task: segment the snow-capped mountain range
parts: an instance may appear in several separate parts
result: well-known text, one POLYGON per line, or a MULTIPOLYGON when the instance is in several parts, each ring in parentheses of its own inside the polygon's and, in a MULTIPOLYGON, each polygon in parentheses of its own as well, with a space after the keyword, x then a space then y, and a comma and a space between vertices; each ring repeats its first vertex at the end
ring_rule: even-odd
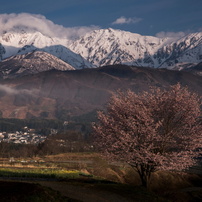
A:
MULTIPOLYGON (((106 65, 121 64, 159 68, 177 69, 179 70, 189 68, 202 62, 202 32, 189 34, 179 39, 173 38, 159 38, 151 36, 144 36, 137 34, 119 30, 110 29, 102 29, 93 31, 75 40, 70 40, 63 38, 49 37, 37 31, 29 32, 25 30, 6 32, 0 36, 0 59, 2 62, 10 60, 11 56, 13 61, 18 59, 22 61, 27 57, 27 54, 40 51, 37 57, 44 54, 44 60, 51 57, 46 54, 51 54, 59 59, 49 59, 59 64, 63 64, 62 70, 77 69, 97 67, 106 65), (67 63, 69 65, 65 65, 63 62, 67 63), (20 57, 19 55, 25 55, 20 57)), ((58 70, 58 65, 51 63, 58 70)))

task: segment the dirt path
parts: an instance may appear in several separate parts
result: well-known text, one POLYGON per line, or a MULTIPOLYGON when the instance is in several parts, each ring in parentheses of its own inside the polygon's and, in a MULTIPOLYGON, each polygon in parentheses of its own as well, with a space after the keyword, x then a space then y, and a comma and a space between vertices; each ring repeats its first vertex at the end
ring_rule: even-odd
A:
POLYGON ((64 196, 66 196, 70 198, 85 202, 130 202, 135 201, 126 198, 116 193, 112 193, 108 191, 103 190, 99 190, 94 187, 95 186, 90 184, 88 185, 83 186, 81 185, 72 185, 67 182, 55 182, 39 181, 41 182, 36 182, 44 186, 45 186, 53 189, 58 191, 64 196))
POLYGON ((52 189, 60 192, 63 196, 85 202, 130 202, 135 201, 124 196, 119 192, 121 191, 116 191, 114 192, 110 190, 108 190, 108 187, 103 189, 103 187, 107 186, 107 184, 102 186, 101 190, 99 185, 93 182, 86 182, 86 180, 82 180, 76 181, 78 180, 64 181, 59 181, 55 179, 48 179, 50 180, 44 179, 31 178, 11 177, 0 177, 0 181, 20 182, 39 184, 43 186, 48 187, 52 189))

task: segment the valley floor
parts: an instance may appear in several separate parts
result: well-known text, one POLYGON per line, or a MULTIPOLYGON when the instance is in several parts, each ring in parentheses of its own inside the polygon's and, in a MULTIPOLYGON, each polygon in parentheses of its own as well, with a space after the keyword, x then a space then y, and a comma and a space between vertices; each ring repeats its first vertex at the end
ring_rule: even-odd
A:
POLYGON ((150 190, 148 190, 140 186, 139 178, 133 170, 120 164, 109 164, 105 161, 96 153, 67 153, 65 154, 52 155, 34 159, 23 159, 25 160, 15 159, 17 162, 9 162, 9 159, 2 159, 0 170, 0 197, 5 202, 10 201, 15 202, 29 202, 51 202, 79 201, 90 202, 115 202, 158 201, 166 201, 189 202, 202 201, 202 174, 197 171, 201 171, 201 165, 199 165, 190 171, 190 173, 163 172, 157 172, 152 175, 150 190))

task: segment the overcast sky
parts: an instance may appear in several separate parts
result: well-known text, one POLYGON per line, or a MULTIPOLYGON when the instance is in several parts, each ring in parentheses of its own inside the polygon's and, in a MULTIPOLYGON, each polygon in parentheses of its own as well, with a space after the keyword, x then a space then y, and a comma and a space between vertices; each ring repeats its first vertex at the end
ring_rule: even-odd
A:
MULTIPOLYGON (((39 14, 48 20, 52 21, 54 24, 61 25, 65 28, 77 27, 77 31, 81 27, 90 28, 94 27, 105 28, 111 27, 111 28, 124 30, 144 35, 160 36, 193 32, 202 31, 202 0, 5 0, 1 0, 0 14, 9 14, 13 13, 18 14, 24 13, 39 14)), ((33 24, 30 20, 29 24, 33 24)), ((4 17, 4 23, 6 21, 4 17)))

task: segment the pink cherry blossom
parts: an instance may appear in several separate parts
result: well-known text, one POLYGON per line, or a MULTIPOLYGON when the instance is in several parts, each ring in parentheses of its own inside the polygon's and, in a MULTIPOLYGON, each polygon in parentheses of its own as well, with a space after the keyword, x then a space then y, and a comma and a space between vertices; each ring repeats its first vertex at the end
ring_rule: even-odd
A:
POLYGON ((148 92, 144 92, 137 94, 131 91, 123 92, 118 92, 111 97, 105 112, 98 111, 98 123, 93 125, 94 130, 95 144, 98 150, 102 152, 108 159, 126 162, 136 169, 141 179, 143 186, 147 187, 151 174, 152 173, 158 170, 181 170, 186 169, 194 164, 201 153, 202 143, 202 126, 200 118, 201 112, 200 108, 201 104, 201 101, 197 94, 190 92, 187 87, 182 87, 179 83, 167 89, 153 88, 148 92))

